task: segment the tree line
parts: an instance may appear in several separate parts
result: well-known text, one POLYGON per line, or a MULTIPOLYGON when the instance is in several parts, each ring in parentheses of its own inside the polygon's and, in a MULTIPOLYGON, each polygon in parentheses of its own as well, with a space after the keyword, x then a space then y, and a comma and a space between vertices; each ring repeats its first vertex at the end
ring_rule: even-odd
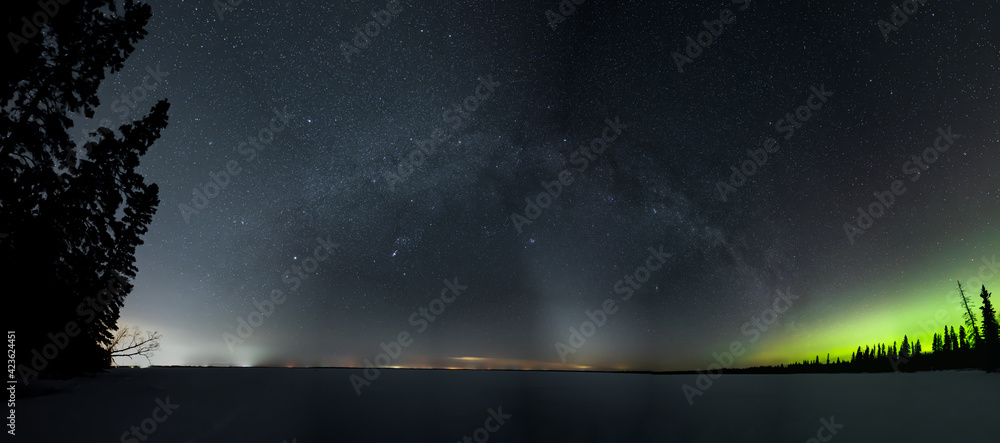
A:
POLYGON ((983 285, 979 295, 981 302, 978 317, 959 281, 958 286, 964 323, 959 325, 957 331, 954 326, 944 325, 940 333, 933 333, 930 351, 926 350, 918 339, 912 342, 906 334, 897 342, 859 345, 849 359, 837 358, 831 362, 829 352, 823 362, 818 354, 814 359, 775 366, 760 366, 738 369, 724 369, 728 373, 829 373, 852 372, 903 372, 957 369, 982 369, 993 373, 1000 368, 1000 321, 990 299, 991 295, 983 285))

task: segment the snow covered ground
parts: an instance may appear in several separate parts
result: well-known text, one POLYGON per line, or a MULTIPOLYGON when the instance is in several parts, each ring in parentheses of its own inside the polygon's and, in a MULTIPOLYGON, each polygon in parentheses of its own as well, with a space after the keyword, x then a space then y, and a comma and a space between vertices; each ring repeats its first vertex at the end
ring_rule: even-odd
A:
POLYGON ((122 369, 69 382, 37 381, 18 391, 16 442, 242 442, 289 443, 374 441, 455 441, 540 442, 625 441, 630 442, 724 442, 735 441, 786 442, 826 441, 839 442, 996 441, 996 421, 1000 416, 1000 375, 974 371, 901 374, 799 375, 723 375, 690 406, 680 386, 694 383, 695 376, 548 372, 385 370, 358 396, 348 379, 351 374, 362 375, 360 370, 338 369, 230 368, 150 368, 122 369))

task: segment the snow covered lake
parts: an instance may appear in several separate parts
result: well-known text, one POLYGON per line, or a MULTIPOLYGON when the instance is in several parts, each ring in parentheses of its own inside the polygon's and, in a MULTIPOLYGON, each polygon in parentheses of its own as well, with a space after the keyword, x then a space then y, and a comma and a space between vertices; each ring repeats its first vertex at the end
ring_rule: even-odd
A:
POLYGON ((1000 414, 1000 375, 977 371, 915 373, 812 375, 723 375, 690 406, 680 386, 693 383, 696 376, 550 372, 427 370, 386 370, 358 395, 348 378, 362 373, 357 369, 218 368, 122 368, 67 382, 39 381, 18 390, 16 442, 246 442, 286 443, 380 441, 606 442, 712 442, 745 441, 790 442, 822 441, 853 442, 996 441, 996 420, 1000 414))

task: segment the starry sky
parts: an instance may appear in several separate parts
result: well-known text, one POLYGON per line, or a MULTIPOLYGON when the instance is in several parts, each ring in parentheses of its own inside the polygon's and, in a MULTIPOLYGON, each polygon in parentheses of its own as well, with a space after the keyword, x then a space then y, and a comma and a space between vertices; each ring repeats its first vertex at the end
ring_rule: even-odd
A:
POLYGON ((78 133, 140 117, 161 97, 171 101, 169 126, 143 160, 139 171, 159 186, 161 203, 137 256, 139 272, 119 322, 162 332, 162 350, 151 359, 157 365, 361 366, 406 331, 413 342, 392 359, 392 366, 670 370, 703 369, 737 340, 747 349, 733 366, 791 362, 825 353, 845 358, 860 344, 918 338, 930 348, 930 334, 962 320, 953 297, 959 279, 977 296, 981 282, 996 291, 1000 225, 999 38, 992 31, 1000 6, 990 1, 929 2, 892 29, 893 2, 800 1, 584 2, 552 26, 546 11, 560 12, 558 1, 246 1, 220 10, 211 0, 154 2, 147 35, 122 70, 103 82, 95 119, 76 118, 78 133), (850 236, 844 231, 898 179, 906 189, 862 233, 850 236), (558 348, 610 298, 617 309, 579 346, 561 357, 558 348), (285 298, 230 350, 225 338, 277 291, 285 298), (772 307, 781 290, 791 302, 766 329, 749 323, 772 307), (929 164, 916 165, 948 127, 954 136, 929 164), (358 33, 375 20, 389 21, 353 46, 358 33), (689 40, 710 37, 710 44, 686 54, 689 40), (755 171, 744 181, 732 172, 748 163, 755 171), (727 9, 733 22, 707 32, 727 9), (772 151, 759 166, 751 159, 767 145, 772 151), (924 331, 940 310, 945 322, 924 331), (418 311, 438 309, 431 322, 418 311), (465 288, 448 293, 446 280, 465 288), (525 198, 544 206, 534 213, 525 198))

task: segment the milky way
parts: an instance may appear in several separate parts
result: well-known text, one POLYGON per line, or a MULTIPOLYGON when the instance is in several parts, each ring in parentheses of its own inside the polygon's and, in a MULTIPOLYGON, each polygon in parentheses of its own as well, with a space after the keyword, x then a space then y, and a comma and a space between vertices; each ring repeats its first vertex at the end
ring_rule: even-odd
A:
POLYGON ((154 2, 149 32, 123 70, 102 84, 100 111, 73 131, 144 114, 160 97, 171 100, 170 124, 142 162, 141 172, 159 187, 162 202, 138 255, 139 273, 121 322, 163 332, 163 347, 153 364, 257 364, 359 366, 405 330, 413 340, 393 366, 678 369, 702 368, 732 340, 743 340, 749 350, 736 365, 795 360, 825 352, 919 333, 918 322, 944 306, 955 279, 969 280, 1000 249, 997 101, 999 53, 989 22, 999 11, 994 2, 928 3, 893 30, 891 2, 584 2, 550 27, 557 1, 277 3, 246 0, 226 9, 203 1, 154 2), (557 350, 610 298, 618 308, 563 363, 557 350), (796 294, 791 306, 751 344, 743 326, 774 304, 780 290, 796 294), (908 186, 861 234, 844 232, 896 179, 908 186), (912 181, 904 167, 948 127, 960 136, 912 181), (227 347, 242 321, 262 310, 252 334, 227 347), (468 288, 450 302, 435 302, 454 280, 468 288), (627 301, 618 284, 639 276, 627 301), (650 249, 670 254, 655 271, 650 249), (440 313, 431 321, 417 311, 428 307, 440 313), (160 72, 160 81, 142 86, 152 72, 160 72), (276 290, 284 297, 267 311, 276 290))

